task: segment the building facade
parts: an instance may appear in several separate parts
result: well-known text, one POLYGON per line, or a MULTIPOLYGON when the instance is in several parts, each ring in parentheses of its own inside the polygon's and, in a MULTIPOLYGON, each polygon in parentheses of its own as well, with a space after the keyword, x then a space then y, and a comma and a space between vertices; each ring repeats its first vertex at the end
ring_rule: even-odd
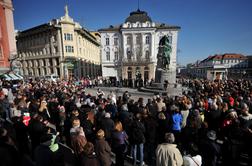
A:
POLYGON ((224 54, 211 56, 193 65, 188 69, 186 69, 188 73, 189 74, 194 77, 198 78, 202 78, 210 80, 217 80, 236 79, 240 79, 244 78, 247 72, 248 66, 248 58, 241 54, 228 53, 224 54))
POLYGON ((141 11, 139 10, 131 12, 129 16, 126 18, 125 22, 120 25, 116 26, 112 26, 112 25, 107 28, 100 29, 99 31, 101 35, 101 42, 102 68, 103 76, 112 78, 118 80, 136 80, 139 76, 146 81, 155 78, 155 71, 157 63, 157 59, 158 49, 160 39, 166 35, 169 37, 170 44, 172 48, 172 52, 170 56, 170 61, 169 70, 176 72, 176 65, 177 43, 178 32, 181 28, 177 26, 172 26, 165 24, 160 24, 152 21, 152 20, 145 11, 141 11))
POLYGON ((54 74, 59 76, 62 78, 70 78, 74 77, 78 78, 87 77, 93 78, 97 76, 101 75, 100 46, 97 36, 92 35, 89 31, 73 20, 69 15, 67 5, 65 8, 65 15, 59 19, 53 19, 48 23, 37 26, 30 29, 19 32, 16 38, 19 58, 22 63, 22 74, 25 76, 30 76, 37 77, 41 76, 54 74))
POLYGON ((14 29, 13 10, 12 0, 0 0, 0 73, 4 73, 9 71, 10 69, 10 64, 9 59, 12 59, 16 54, 16 50, 15 33, 14 29))

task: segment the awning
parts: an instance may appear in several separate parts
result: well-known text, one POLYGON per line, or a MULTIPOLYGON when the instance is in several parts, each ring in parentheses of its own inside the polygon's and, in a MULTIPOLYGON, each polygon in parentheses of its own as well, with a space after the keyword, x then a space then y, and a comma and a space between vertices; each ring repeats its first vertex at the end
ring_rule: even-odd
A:
POLYGON ((22 80, 23 78, 21 75, 12 73, 7 73, 9 74, 4 74, 0 76, 2 77, 6 80, 10 81, 11 80, 22 80))
POLYGON ((23 78, 24 77, 18 74, 14 74, 20 79, 18 80, 22 80, 23 78))
POLYGON ((8 80, 12 80, 12 76, 11 78, 8 74, 4 74, 0 76, 2 77, 0 78, 5 78, 3 79, 10 81, 8 80))
POLYGON ((14 74, 10 73, 8 74, 12 79, 13 80, 19 80, 21 79, 14 74))

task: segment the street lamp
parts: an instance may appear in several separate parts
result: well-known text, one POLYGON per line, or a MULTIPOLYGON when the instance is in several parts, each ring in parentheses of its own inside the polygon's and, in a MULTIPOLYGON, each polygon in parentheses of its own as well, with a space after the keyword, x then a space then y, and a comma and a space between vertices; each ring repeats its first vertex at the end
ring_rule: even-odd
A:
POLYGON ((243 80, 245 78, 246 72, 247 71, 243 70, 243 80))
POLYGON ((225 80, 228 80, 228 69, 226 67, 225 72, 225 80))

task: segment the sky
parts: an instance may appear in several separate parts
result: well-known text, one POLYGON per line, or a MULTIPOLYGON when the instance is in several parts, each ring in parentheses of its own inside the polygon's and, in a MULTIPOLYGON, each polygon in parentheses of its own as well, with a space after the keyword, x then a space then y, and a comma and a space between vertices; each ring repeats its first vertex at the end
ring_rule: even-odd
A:
MULTIPOLYGON (((139 9, 147 12, 154 22, 164 23, 172 25, 176 25, 181 27, 178 38, 178 45, 177 62, 184 65, 194 62, 198 60, 202 60, 210 55, 226 53, 240 53, 246 55, 252 55, 252 0, 139 0, 139 9)), ((69 15, 76 21, 89 30, 97 30, 101 28, 106 28, 110 25, 117 25, 122 24, 132 11, 138 10, 138 0, 13 0, 14 10, 14 17, 15 29, 20 30, 24 30, 48 22, 54 18, 59 18, 64 15, 64 6, 68 4, 69 15)))

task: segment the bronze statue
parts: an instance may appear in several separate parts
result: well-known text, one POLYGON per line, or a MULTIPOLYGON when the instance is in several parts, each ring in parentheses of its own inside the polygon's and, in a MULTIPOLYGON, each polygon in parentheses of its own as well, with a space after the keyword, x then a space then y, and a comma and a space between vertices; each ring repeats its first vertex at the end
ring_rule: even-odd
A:
POLYGON ((158 57, 159 55, 158 59, 161 58, 159 59, 163 62, 161 63, 160 64, 160 68, 161 68, 165 70, 169 69, 170 60, 170 56, 172 49, 170 45, 169 44, 169 40, 167 36, 166 36, 162 37, 162 38, 159 43, 159 53, 158 57))

